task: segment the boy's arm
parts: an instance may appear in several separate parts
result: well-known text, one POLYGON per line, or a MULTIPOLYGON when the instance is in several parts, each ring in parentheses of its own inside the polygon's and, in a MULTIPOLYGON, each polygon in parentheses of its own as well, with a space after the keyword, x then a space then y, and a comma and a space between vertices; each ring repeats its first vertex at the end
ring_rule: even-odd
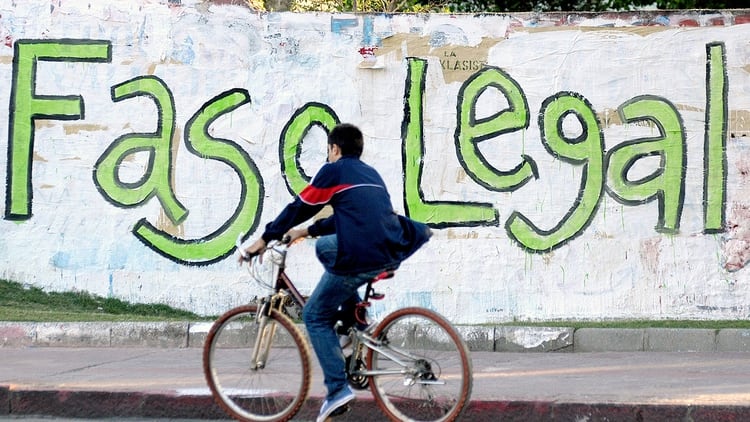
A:
POLYGON ((316 237, 332 234, 336 233, 335 226, 334 215, 331 215, 323 219, 318 220, 307 228, 309 236, 316 237))
POLYGON ((261 239, 267 243, 271 240, 279 240, 288 230, 313 217, 324 205, 312 205, 304 202, 297 196, 294 201, 286 206, 275 220, 267 224, 261 239))

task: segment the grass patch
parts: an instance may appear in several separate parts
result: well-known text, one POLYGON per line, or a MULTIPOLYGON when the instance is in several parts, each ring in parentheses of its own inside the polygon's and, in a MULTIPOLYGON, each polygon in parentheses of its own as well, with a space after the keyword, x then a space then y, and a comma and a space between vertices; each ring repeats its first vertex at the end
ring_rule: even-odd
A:
POLYGON ((86 321, 163 321, 208 320, 212 318, 203 317, 187 311, 173 308, 163 304, 132 304, 118 299, 101 297, 85 292, 46 292, 39 288, 24 286, 19 283, 0 279, 0 321, 57 322, 86 321))
MULTIPOLYGON (((0 321, 57 322, 91 321, 212 321, 215 317, 203 317, 187 311, 173 308, 163 304, 133 304, 112 298, 105 298, 85 292, 46 292, 39 288, 25 286, 16 282, 0 280, 0 321)), ((687 328, 720 329, 733 328, 750 329, 750 320, 607 320, 593 321, 558 320, 554 321, 516 321, 499 324, 485 324, 489 325, 547 327, 596 328, 687 328)))

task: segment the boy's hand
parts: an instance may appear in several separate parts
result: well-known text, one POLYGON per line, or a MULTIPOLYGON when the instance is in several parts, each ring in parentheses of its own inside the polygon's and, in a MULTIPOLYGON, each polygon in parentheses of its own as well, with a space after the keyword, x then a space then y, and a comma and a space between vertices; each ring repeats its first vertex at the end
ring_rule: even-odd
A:
POLYGON ((292 229, 286 232, 284 237, 286 242, 287 237, 288 239, 287 243, 291 245, 300 239, 308 236, 308 232, 307 228, 302 228, 300 229, 292 229))
POLYGON ((244 250, 244 254, 241 254, 238 260, 241 265, 245 261, 249 261, 253 256, 257 255, 262 252, 266 246, 266 242, 261 238, 259 238, 248 247, 244 250))

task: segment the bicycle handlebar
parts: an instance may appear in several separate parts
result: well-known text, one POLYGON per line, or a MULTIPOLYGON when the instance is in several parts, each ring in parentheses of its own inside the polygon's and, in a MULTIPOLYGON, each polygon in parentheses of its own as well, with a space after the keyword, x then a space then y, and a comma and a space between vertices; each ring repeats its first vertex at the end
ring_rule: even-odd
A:
POLYGON ((267 244, 265 248, 253 253, 248 253, 242 246, 242 234, 240 234, 236 241, 236 247, 242 261, 249 262, 255 257, 261 254, 266 250, 273 247, 276 243, 284 245, 288 245, 292 238, 288 235, 284 235, 281 240, 277 241, 272 241, 267 244))

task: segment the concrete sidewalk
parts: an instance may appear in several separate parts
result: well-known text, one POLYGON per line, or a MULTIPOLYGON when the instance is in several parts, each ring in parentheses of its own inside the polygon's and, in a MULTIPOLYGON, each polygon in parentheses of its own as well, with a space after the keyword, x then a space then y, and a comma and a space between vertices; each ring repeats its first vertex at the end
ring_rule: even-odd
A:
MULTIPOLYGON (((474 351, 472 355, 474 370, 474 385, 471 402, 461 420, 472 421, 736 421, 750 420, 750 354, 743 352, 595 352, 573 353, 523 353, 474 351)), ((227 419, 214 403, 203 378, 201 348, 153 347, 24 347, 0 347, 0 418, 39 415, 78 418, 139 418, 227 419)), ((380 421, 384 418, 367 390, 360 392, 352 411, 336 421, 380 421)), ((295 420, 313 420, 320 405, 323 391, 321 374, 316 364, 310 399, 295 420)))

